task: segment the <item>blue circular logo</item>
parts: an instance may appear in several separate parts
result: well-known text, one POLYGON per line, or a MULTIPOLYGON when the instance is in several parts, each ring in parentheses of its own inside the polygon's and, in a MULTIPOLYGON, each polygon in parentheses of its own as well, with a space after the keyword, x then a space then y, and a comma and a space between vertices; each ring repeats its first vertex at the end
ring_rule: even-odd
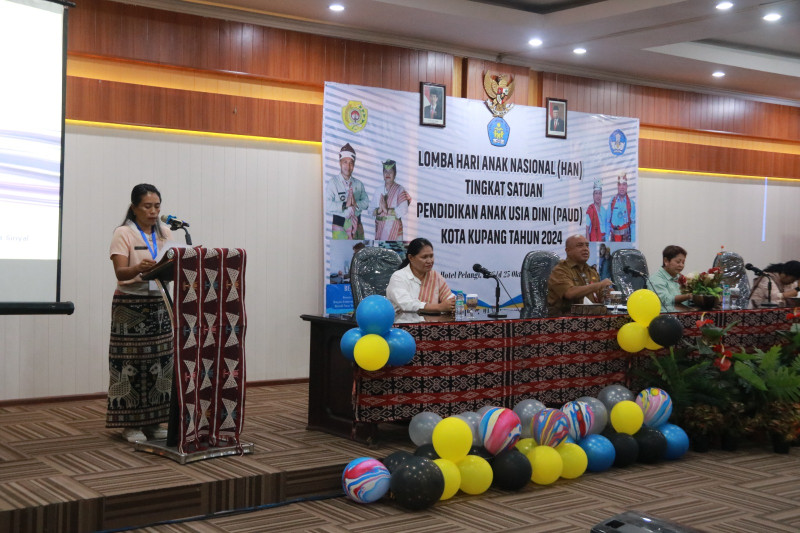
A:
POLYGON ((609 140, 609 146, 611 153, 617 156, 624 154, 627 146, 627 138, 622 130, 617 129, 610 135, 609 140))

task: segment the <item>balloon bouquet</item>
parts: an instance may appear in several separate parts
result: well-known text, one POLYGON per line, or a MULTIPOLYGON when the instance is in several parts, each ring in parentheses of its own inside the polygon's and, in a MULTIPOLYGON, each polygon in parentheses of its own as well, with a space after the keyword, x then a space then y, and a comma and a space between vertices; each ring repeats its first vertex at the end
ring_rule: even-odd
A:
POLYGON ((645 289, 640 289, 630 295, 627 302, 627 307, 630 317, 635 321, 624 325, 619 330, 617 336, 618 343, 623 350, 633 353, 638 352, 645 348, 655 350, 677 344, 682 337, 683 327, 677 318, 668 314, 660 315, 661 303, 659 297, 652 291, 645 289))
POLYGON ((406 365, 412 360, 416 350, 415 340, 408 331, 391 327, 394 322, 395 315, 393 306, 389 300, 379 295, 371 295, 361 301, 356 310, 356 319, 358 326, 347 331, 342 337, 340 344, 341 353, 348 359, 355 361, 361 369, 372 371, 378 370, 387 364, 394 366, 406 365))

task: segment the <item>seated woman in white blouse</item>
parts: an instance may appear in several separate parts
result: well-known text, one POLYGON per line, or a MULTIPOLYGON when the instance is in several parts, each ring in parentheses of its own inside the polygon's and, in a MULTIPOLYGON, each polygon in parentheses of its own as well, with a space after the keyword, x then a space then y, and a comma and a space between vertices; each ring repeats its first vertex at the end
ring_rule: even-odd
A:
POLYGON ((427 239, 417 238, 410 242, 407 249, 406 258, 397 271, 392 275, 385 295, 392 303, 396 313, 414 313, 424 310, 430 312, 453 312, 455 304, 454 296, 443 277, 433 269, 434 261, 434 254, 432 244, 427 239))

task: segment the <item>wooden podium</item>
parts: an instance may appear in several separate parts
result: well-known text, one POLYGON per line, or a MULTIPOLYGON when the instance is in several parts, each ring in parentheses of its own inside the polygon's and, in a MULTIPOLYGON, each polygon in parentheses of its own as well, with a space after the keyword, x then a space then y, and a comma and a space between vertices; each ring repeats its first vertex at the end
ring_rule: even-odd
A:
POLYGON ((244 303, 246 254, 243 249, 208 248, 198 247, 168 249, 160 262, 141 278, 157 282, 167 303, 173 327, 173 376, 167 439, 137 442, 134 449, 164 456, 183 464, 221 456, 252 453, 254 444, 241 442, 239 437, 244 422, 245 386, 245 362, 244 341, 246 329, 246 317, 244 303), (166 288, 173 281, 171 294, 166 288))

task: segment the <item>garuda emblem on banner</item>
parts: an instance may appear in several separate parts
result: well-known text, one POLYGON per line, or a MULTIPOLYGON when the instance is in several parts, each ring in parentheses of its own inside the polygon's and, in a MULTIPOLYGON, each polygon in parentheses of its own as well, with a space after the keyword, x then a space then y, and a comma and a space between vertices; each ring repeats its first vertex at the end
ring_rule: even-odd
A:
POLYGON ((484 90, 490 98, 484 102, 495 117, 502 117, 512 109, 514 104, 506 102, 514 92, 515 81, 505 74, 501 74, 494 76, 487 70, 484 79, 484 90))
POLYGON ((366 125, 368 117, 368 111, 360 101, 349 101, 346 106, 342 108, 342 116, 343 124, 352 132, 356 133, 363 129, 366 125))

